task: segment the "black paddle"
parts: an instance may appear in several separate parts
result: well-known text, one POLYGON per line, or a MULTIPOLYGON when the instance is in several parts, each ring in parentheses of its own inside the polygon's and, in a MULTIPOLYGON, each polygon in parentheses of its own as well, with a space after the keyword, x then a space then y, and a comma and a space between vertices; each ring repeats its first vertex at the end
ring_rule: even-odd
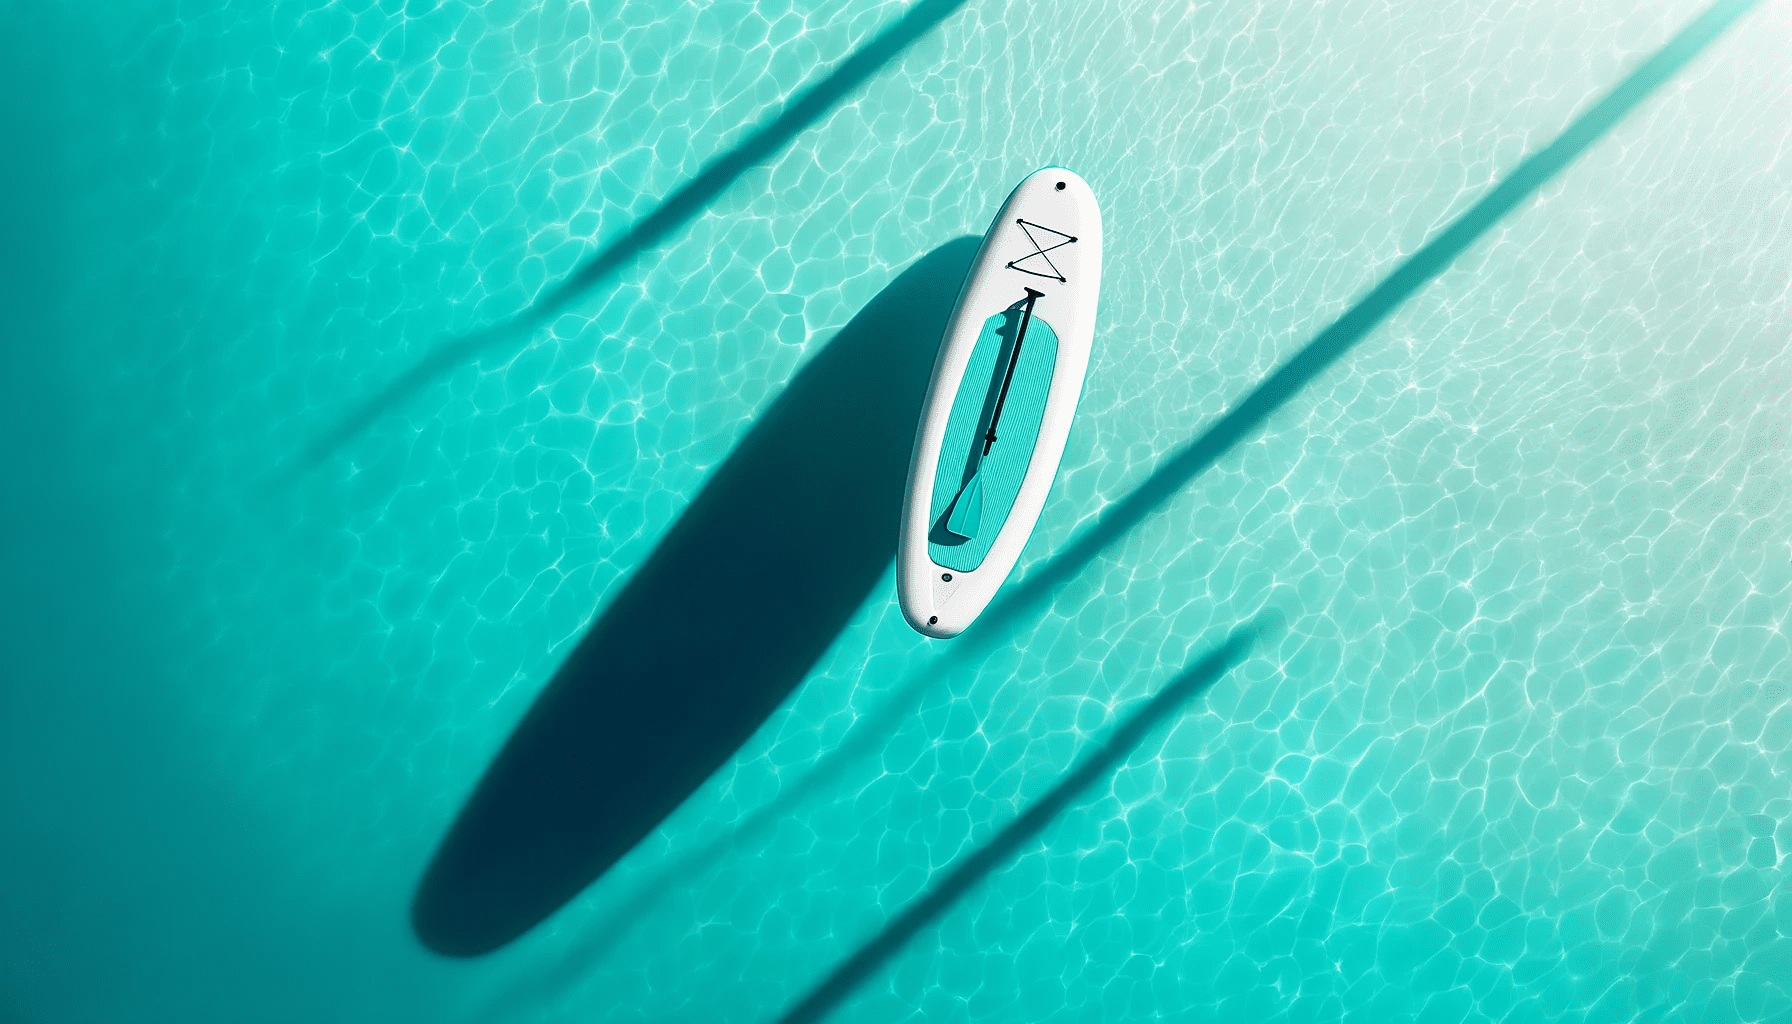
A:
POLYGON ((982 463, 997 440, 997 429, 1030 322, 1035 301, 1045 293, 1026 286, 1026 298, 1023 314, 989 427, 984 436, 984 448, 973 476, 962 488, 946 528, 952 534, 968 539, 975 536, 980 525, 982 507, 981 488, 981 475, 982 463))

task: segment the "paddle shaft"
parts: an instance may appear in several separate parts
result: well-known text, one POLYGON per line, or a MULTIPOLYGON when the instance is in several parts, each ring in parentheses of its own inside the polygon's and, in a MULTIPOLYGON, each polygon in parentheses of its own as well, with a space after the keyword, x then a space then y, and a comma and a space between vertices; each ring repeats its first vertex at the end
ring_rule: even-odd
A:
POLYGON ((1020 354, 1022 344, 1029 325, 1035 301, 1045 293, 1026 286, 1025 291, 1027 296, 1022 319, 997 401, 985 439, 983 455, 987 456, 991 448, 997 439, 996 428, 999 422, 1020 354))

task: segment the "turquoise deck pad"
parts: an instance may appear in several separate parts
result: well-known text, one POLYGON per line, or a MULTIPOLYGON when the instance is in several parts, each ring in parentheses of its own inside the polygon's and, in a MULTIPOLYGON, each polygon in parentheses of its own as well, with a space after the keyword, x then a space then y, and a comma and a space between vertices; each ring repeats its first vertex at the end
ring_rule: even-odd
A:
POLYGON ((993 415, 1024 310, 1018 304, 986 320, 955 398, 936 467, 929 531, 929 556, 939 565, 959 571, 970 571, 981 565, 1015 501, 1030 462, 1055 367, 1058 341, 1037 304, 1026 333, 997 432, 998 440, 984 456, 984 437, 993 415), (979 500, 981 507, 975 516, 956 516, 958 501, 979 500), (950 528, 966 525, 966 520, 975 520, 975 534, 962 538, 950 528), (974 475, 981 477, 977 487, 968 489, 974 475))

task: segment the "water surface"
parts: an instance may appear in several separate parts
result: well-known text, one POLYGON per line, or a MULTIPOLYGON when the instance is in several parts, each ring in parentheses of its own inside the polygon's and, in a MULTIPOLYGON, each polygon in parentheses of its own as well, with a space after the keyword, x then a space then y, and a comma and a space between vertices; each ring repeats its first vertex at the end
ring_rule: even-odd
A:
POLYGON ((1756 8, 1228 449, 992 634, 929 642, 904 625, 886 569, 782 707, 642 844, 528 935, 483 958, 440 958, 413 934, 409 910, 437 844, 553 674, 800 373, 909 265, 986 223, 1015 181, 1046 163, 1077 168, 1102 201, 1108 248, 1094 360, 1062 473, 1016 579, 1056 558, 1700 14, 1701 3, 979 3, 927 8, 937 21, 537 329, 444 365, 301 473, 291 463, 442 346, 526 311, 916 8, 874 1, 657 3, 144 0, 55 10, 7 7, 8 301, 6 573, 0 1018, 28 1021, 773 1021, 1090 757, 1152 695, 1265 615, 1282 624, 903 946, 840 1005, 838 1020, 1774 1020, 1792 1012, 1792 931, 1781 859, 1792 844, 1788 424, 1792 179, 1783 114, 1792 100, 1792 10, 1756 8))

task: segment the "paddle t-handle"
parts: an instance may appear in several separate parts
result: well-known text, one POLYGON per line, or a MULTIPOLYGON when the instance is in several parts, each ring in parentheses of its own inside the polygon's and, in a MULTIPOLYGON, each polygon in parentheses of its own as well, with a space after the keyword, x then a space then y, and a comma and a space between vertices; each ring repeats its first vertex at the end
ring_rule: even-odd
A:
POLYGON ((1027 296, 1022 319, 990 424, 985 436, 985 446, 982 454, 986 457, 997 439, 996 428, 999 422, 1028 327, 1035 301, 1045 293, 1026 286, 1025 291, 1027 296))

